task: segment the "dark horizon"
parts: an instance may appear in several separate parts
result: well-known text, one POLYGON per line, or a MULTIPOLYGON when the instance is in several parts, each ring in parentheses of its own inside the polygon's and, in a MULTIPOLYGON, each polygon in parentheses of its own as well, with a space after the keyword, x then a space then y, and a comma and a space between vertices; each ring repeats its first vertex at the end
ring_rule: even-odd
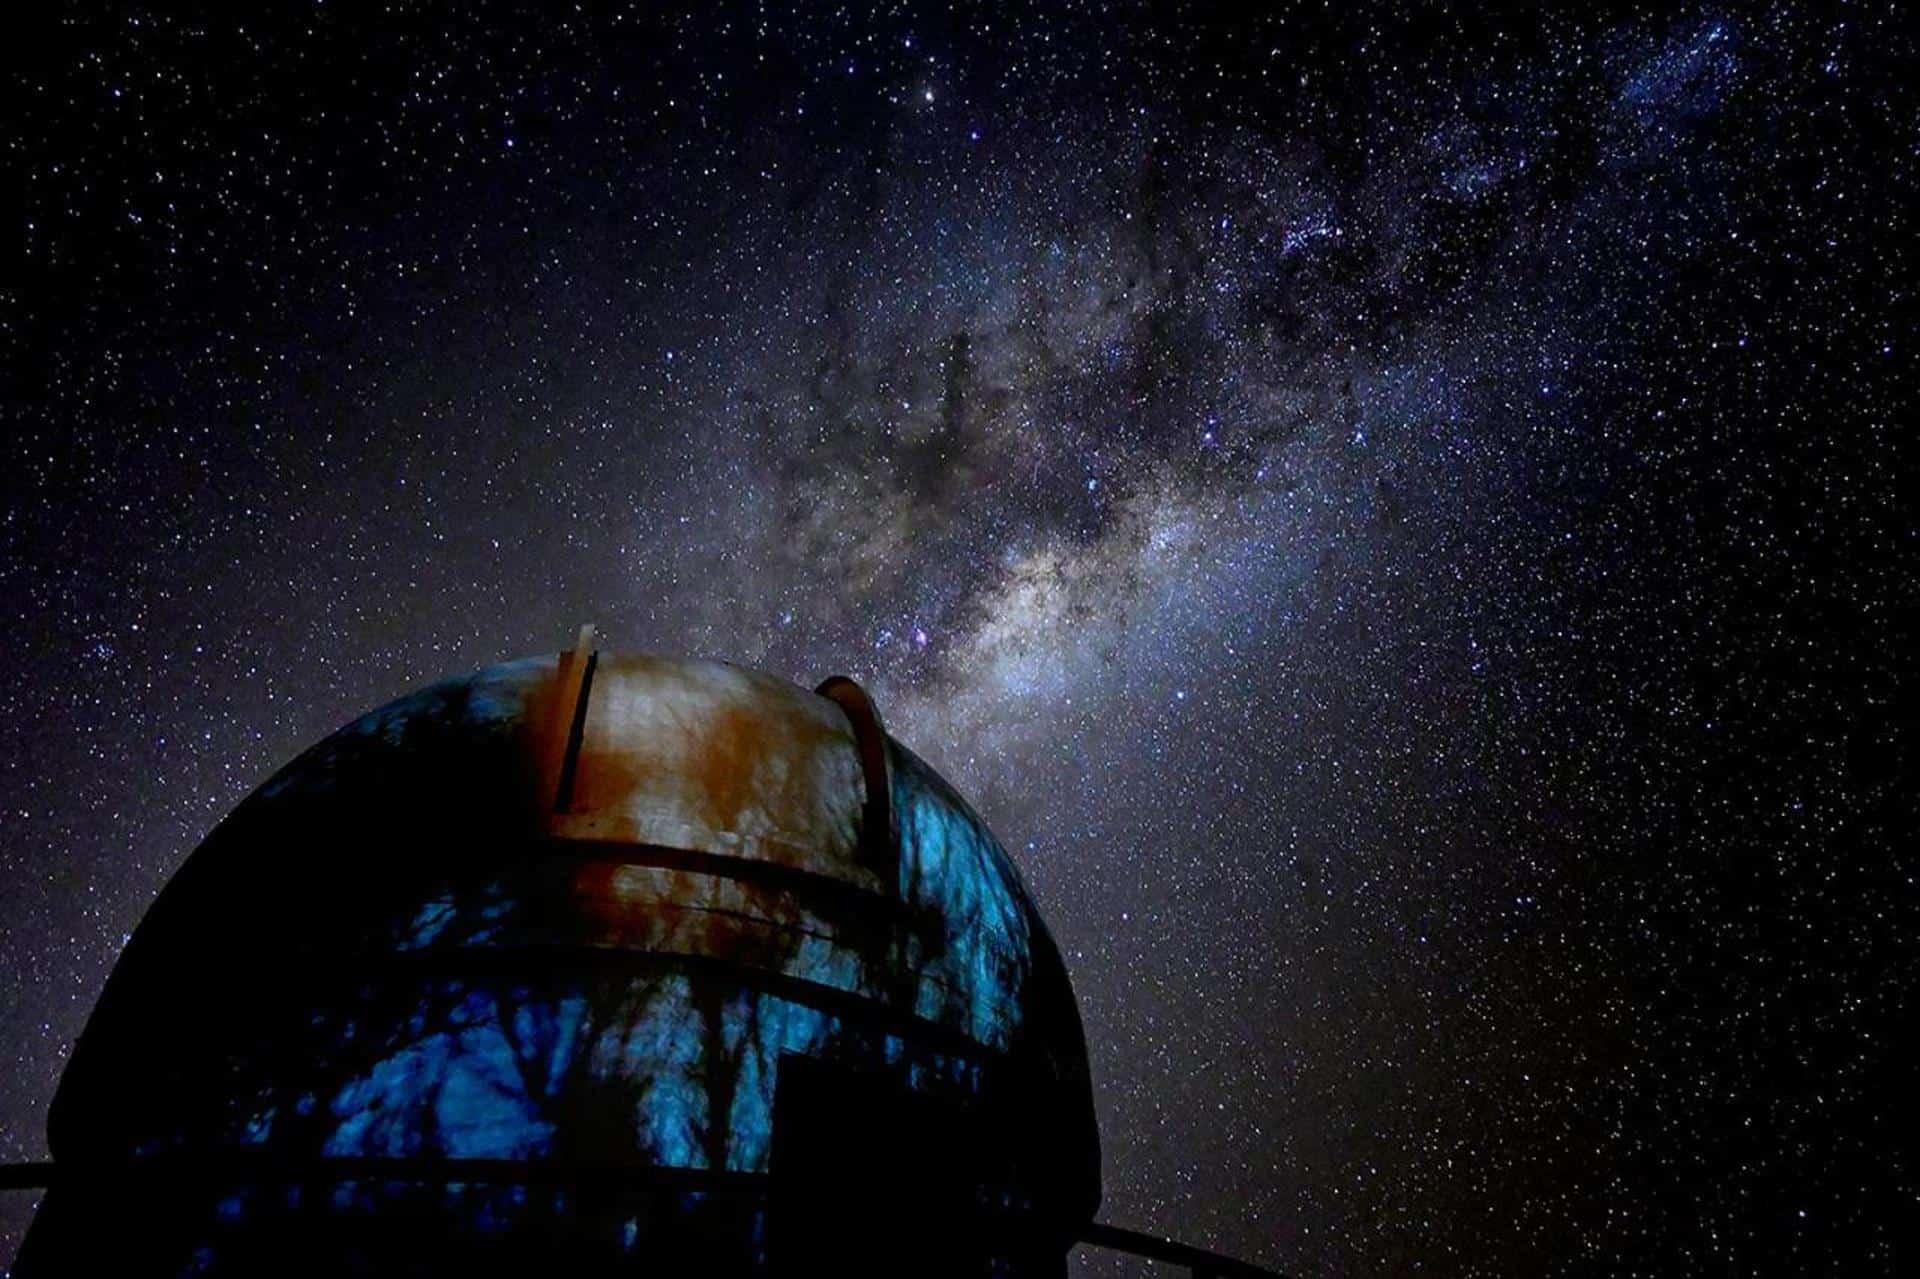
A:
MULTIPOLYGON (((1185 1240, 1294 1275, 1903 1271, 1920 1188, 1897 1045, 1915 1010, 1913 393, 1914 23, 1898 7, 1783 4, 1516 14, 1291 5, 1270 11, 899 6, 874 15, 747 6, 549 16, 536 6, 225 12, 93 5, 23 20, 0 151, 21 197, 0 310, 8 367, 0 568, 14 669, 0 706, 1 1163, 44 1160, 48 1100, 125 938, 188 853, 238 800, 327 731, 430 680, 565 646, 585 620, 616 650, 721 657, 812 685, 842 671, 871 689, 892 733, 965 792, 1006 845, 1057 941, 1085 1020, 1104 1159, 1104 1220, 1185 1240)), ((0 1193, 0 1267, 11 1259, 36 1197, 0 1193)))

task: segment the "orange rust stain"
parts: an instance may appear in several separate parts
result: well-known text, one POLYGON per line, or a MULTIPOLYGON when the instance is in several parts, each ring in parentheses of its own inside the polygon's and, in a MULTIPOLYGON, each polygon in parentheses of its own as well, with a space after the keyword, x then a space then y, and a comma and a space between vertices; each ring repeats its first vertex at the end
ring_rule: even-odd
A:
POLYGON ((748 708, 730 708, 715 717, 713 729, 702 744, 694 768, 715 829, 737 829, 742 812, 756 806, 771 817, 776 826, 803 829, 821 796, 814 792, 817 757, 837 744, 851 750, 847 736, 809 717, 799 715, 763 716, 748 708))
POLYGON ((617 863, 605 861, 588 861, 580 864, 574 869, 573 890, 576 899, 594 903, 618 901, 624 896, 619 881, 624 867, 617 863))
MULTIPOLYGON (((781 812, 808 813, 823 798, 815 791, 817 759, 837 746, 852 760, 856 756, 850 729, 837 730, 811 718, 795 720, 789 731, 790 750, 789 757, 790 765, 779 781, 781 789, 776 802, 781 812)), ((851 806, 857 811, 860 799, 858 795, 851 797, 851 806)), ((855 763, 855 786, 859 785, 855 763)))
MULTIPOLYGON (((551 922, 564 936, 584 944, 657 953, 684 953, 723 956, 746 965, 774 971, 794 971, 809 943, 808 930, 820 926, 782 892, 743 885, 741 899, 724 904, 705 901, 710 883, 699 873, 639 867, 612 859, 595 859, 569 867, 551 885, 568 896, 551 922)), ((839 933, 834 945, 851 947, 869 962, 881 962, 887 952, 882 938, 864 938, 856 933, 839 933)))
POLYGON ((604 941, 629 944, 641 941, 660 926, 662 908, 671 904, 635 894, 630 884, 623 882, 627 868, 616 862, 595 860, 575 867, 572 879, 573 908, 589 935, 604 941))
MULTIPOLYGON (((593 704, 574 779, 572 811, 577 814, 613 814, 633 806, 664 809, 715 832, 765 833, 765 828, 798 834, 812 828, 822 807, 850 809, 856 823, 860 799, 857 776, 846 800, 816 792, 823 757, 839 750, 854 759, 851 731, 798 708, 770 707, 717 691, 706 682, 681 677, 646 698, 643 704, 620 714, 636 723, 611 733, 602 719, 597 732, 593 704)), ((617 686, 633 663, 614 665, 604 658, 595 685, 617 686)))
MULTIPOLYGON (((565 743, 563 738, 556 744, 553 726, 561 717, 562 675, 568 662, 563 655, 559 671, 548 675, 535 686, 528 698, 528 709, 516 729, 530 785, 545 791, 558 774, 565 743)), ((545 798, 549 807, 552 797, 549 793, 545 798)))
POLYGON ((752 806, 767 814, 776 828, 803 830, 811 823, 813 811, 826 798, 815 792, 819 757, 837 746, 852 755, 851 730, 837 730, 829 724, 802 714, 763 715, 754 708, 735 706, 720 712, 696 754, 694 768, 713 829, 736 830, 742 813, 752 806))
POLYGON ((646 791, 658 785, 662 770, 659 760, 634 749, 612 751, 600 748, 590 741, 582 746, 576 770, 574 811, 591 812, 618 807, 629 796, 646 791))

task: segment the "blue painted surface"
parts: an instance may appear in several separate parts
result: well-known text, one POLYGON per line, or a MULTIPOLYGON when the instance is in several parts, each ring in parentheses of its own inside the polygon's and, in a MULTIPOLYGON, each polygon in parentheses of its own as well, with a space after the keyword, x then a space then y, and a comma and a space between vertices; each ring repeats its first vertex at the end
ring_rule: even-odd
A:
POLYGON ((923 981, 916 1011, 924 1017, 956 1027, 987 1046, 1007 1048, 1018 1029, 1025 986, 1030 973, 1031 927, 1023 888, 1006 855, 980 821, 915 756, 895 750, 894 800, 900 834, 902 891, 910 902, 941 923, 940 943, 922 961, 923 981))

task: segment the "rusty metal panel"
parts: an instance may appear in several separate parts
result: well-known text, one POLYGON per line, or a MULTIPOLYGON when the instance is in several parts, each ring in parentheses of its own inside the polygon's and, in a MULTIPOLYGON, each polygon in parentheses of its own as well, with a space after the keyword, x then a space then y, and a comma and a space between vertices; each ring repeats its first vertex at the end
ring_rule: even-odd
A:
POLYGON ((845 716, 832 702, 776 679, 722 663, 601 654, 593 672, 567 813, 554 815, 550 829, 556 837, 652 844, 749 857, 845 879, 876 891, 893 890, 856 859, 865 792, 854 734, 845 716))

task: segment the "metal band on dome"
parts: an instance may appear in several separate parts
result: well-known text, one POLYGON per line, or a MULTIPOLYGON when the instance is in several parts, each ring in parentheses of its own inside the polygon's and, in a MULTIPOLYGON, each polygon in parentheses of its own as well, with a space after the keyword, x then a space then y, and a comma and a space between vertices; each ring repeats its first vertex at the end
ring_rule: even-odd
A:
POLYGON ((885 731, 871 697, 857 681, 837 674, 817 685, 816 693, 835 702, 843 710, 853 729, 866 792, 860 836, 860 857, 870 867, 882 873, 888 883, 896 883, 897 848, 893 828, 890 778, 887 764, 885 731))
POLYGON ((595 626, 586 623, 580 629, 574 650, 562 655, 557 672, 558 696, 555 703, 553 723, 549 731, 550 751, 555 760, 552 787, 552 812, 565 814, 570 808, 593 673, 598 655, 594 646, 595 626))

